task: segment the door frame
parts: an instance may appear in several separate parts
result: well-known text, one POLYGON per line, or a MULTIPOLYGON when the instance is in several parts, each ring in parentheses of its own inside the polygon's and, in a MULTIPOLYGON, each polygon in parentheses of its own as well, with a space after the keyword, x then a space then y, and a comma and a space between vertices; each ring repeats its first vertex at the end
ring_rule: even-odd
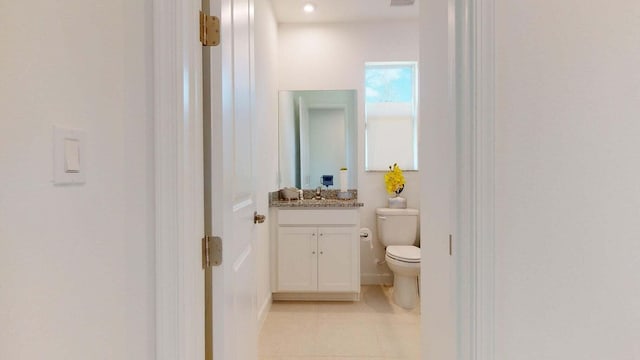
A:
POLYGON ((201 263, 201 239, 204 234, 202 92, 202 47, 198 39, 200 0, 153 0, 154 88, 154 134, 156 265, 156 280, 155 359, 162 360, 191 359, 204 359, 204 276, 201 263))
MULTIPOLYGON (((203 233, 202 176, 202 158, 201 47, 195 36, 198 32, 197 16, 201 0, 153 0, 154 82, 154 121, 156 268, 156 360, 199 359, 204 358, 203 319, 203 300, 197 295, 202 282, 201 276, 199 240, 203 233)), ((493 360, 494 329, 494 151, 494 0, 436 0, 446 2, 450 10, 448 37, 449 46, 457 49, 458 56, 449 57, 447 66, 458 74, 452 95, 457 103, 454 113, 457 119, 458 181, 457 227, 458 235, 456 258, 457 266, 456 306, 458 359, 493 360)))
POLYGON ((457 247, 455 253, 457 265, 457 350, 459 359, 480 360, 494 360, 494 333, 495 306, 494 291, 494 266, 495 238, 494 227, 495 149, 494 145, 495 133, 495 67, 494 0, 449 0, 455 14, 455 36, 450 36, 450 46, 456 49, 453 64, 457 78, 453 87, 456 105, 457 134, 456 147, 458 155, 457 172, 457 239, 454 243, 457 247))

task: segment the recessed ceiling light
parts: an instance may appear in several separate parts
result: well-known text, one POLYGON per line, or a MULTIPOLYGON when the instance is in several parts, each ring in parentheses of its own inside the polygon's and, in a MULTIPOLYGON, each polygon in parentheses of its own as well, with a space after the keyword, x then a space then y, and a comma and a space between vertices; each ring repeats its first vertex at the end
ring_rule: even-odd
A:
POLYGON ((304 12, 309 13, 311 13, 315 11, 315 5, 311 3, 306 3, 303 8, 304 12))

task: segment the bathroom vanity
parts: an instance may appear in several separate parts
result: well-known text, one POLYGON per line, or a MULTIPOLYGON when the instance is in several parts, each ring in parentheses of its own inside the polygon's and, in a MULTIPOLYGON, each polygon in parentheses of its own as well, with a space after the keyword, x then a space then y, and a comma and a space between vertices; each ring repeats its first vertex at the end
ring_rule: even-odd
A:
POLYGON ((319 200, 270 201, 272 246, 272 262, 271 271, 273 300, 358 300, 360 292, 360 255, 359 232, 360 222, 359 207, 363 206, 355 200, 324 199, 319 200))
MULTIPOLYGON (((279 186, 283 188, 304 189, 299 200, 295 193, 282 196, 277 192, 270 193, 271 285, 274 300, 358 300, 360 291, 360 218, 359 209, 363 204, 357 202, 357 190, 353 189, 340 193, 335 189, 316 187, 323 184, 329 186, 323 179, 333 176, 336 180, 342 168, 357 169, 357 90, 297 90, 293 91, 279 91, 279 186)), ((340 186, 357 186, 357 171, 344 172, 345 180, 341 180, 340 186)))

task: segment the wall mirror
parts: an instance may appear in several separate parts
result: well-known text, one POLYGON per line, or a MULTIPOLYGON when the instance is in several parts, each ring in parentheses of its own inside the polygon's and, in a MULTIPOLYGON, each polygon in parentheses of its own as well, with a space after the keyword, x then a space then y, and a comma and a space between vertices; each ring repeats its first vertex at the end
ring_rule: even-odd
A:
POLYGON ((348 171, 348 189, 357 188, 357 90, 301 90, 299 91, 279 91, 279 186, 312 189, 321 185, 321 176, 326 175, 333 175, 333 188, 340 189, 339 176, 340 169, 346 167, 348 171))

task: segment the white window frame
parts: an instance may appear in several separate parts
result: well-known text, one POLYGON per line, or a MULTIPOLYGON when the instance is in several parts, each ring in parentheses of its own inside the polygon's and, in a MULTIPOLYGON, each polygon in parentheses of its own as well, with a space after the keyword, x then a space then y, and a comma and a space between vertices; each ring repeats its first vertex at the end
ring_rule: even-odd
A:
MULTIPOLYGON (((418 112, 419 104, 418 81, 419 78, 417 61, 397 61, 393 62, 365 62, 365 74, 368 69, 373 68, 387 68, 410 67, 413 73, 411 86, 413 94, 411 108, 412 146, 412 157, 411 166, 400 166, 405 171, 416 171, 419 169, 418 162, 418 156, 419 152, 418 145, 419 123, 418 112)), ((370 118, 368 112, 366 89, 367 88, 366 75, 365 76, 364 112, 365 114, 365 134, 364 138, 365 144, 365 171, 387 171, 390 164, 370 164, 371 161, 369 151, 370 142, 369 129, 370 118)))

